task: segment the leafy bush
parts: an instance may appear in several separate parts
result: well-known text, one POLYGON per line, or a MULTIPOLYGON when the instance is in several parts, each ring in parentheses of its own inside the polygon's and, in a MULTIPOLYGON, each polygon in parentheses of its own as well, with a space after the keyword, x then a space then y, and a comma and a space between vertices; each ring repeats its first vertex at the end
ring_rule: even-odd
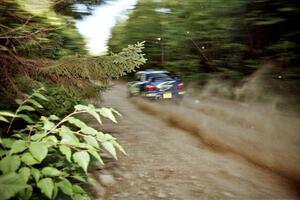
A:
POLYGON ((79 95, 72 92, 72 90, 66 90, 68 89, 62 86, 57 86, 49 85, 46 92, 44 93, 48 100, 44 105, 42 112, 45 115, 51 115, 49 114, 54 113, 58 116, 62 116, 72 111, 75 105, 79 103, 81 99, 79 95))
POLYGON ((119 145, 114 137, 97 130, 89 126, 75 116, 83 113, 87 113, 94 117, 102 125, 101 117, 107 118, 117 123, 115 116, 121 114, 112 108, 96 108, 92 105, 76 105, 74 111, 62 119, 55 115, 42 116, 37 120, 32 119, 29 113, 43 107, 39 101, 49 101, 46 97, 40 93, 44 89, 38 89, 31 95, 27 97, 24 101, 16 100, 19 105, 15 113, 4 111, 0 111, 0 121, 8 123, 8 127, 6 131, 0 138, 0 169, 1 173, 0 178, 0 199, 8 199, 14 197, 25 200, 32 199, 40 199, 43 197, 53 199, 64 196, 68 196, 73 199, 89 199, 88 193, 78 184, 71 183, 86 183, 93 182, 91 178, 87 176, 88 168, 91 158, 95 158, 99 163, 104 164, 99 154, 102 150, 106 150, 117 160, 116 148, 125 154, 124 149, 119 145), (13 124, 16 119, 23 119, 27 124, 25 128, 17 129, 13 128, 13 124))
MULTIPOLYGON (((55 84, 51 84, 47 82, 40 77, 35 80, 27 76, 20 76, 15 79, 16 85, 22 93, 27 94, 38 88, 44 87, 46 90, 42 93, 49 101, 43 102, 43 108, 37 110, 38 113, 42 113, 42 115, 50 115, 54 113, 58 116, 62 116, 72 112, 75 105, 80 103, 80 100, 83 99, 83 95, 75 88, 71 89, 69 88, 73 86, 66 86, 55 84)), ((6 105, 3 107, 7 107, 7 103, 6 105)), ((93 88, 95 87, 90 87, 93 88)))

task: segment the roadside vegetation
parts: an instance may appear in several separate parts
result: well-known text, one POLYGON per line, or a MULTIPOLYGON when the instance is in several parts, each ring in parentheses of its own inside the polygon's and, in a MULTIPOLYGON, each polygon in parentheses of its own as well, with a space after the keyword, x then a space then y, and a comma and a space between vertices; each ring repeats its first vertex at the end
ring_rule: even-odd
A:
POLYGON ((94 117, 102 125, 101 118, 107 118, 117 123, 115 116, 121 114, 112 108, 96 108, 92 105, 76 105, 73 112, 62 118, 55 115, 45 116, 34 116, 36 120, 29 114, 37 109, 43 108, 41 101, 49 101, 41 92, 45 89, 42 88, 35 91, 29 96, 23 100, 17 99, 16 102, 19 106, 15 112, 0 111, 0 120, 7 123, 6 133, 2 133, 2 137, 0 137, 0 169, 2 173, 0 176, 0 199, 7 199, 14 197, 21 199, 40 199, 44 197, 51 199, 65 199, 67 195, 73 199, 89 199, 89 194, 82 187, 83 184, 96 182, 92 178, 87 175, 89 165, 92 159, 97 160, 100 164, 105 165, 99 154, 104 150, 108 151, 116 160, 117 158, 116 148, 126 154, 124 149, 117 142, 115 138, 109 134, 99 131, 89 126, 77 117, 80 114, 87 113, 94 117), (24 120, 23 128, 13 128, 18 119, 24 120))
POLYGON ((119 77, 133 71, 147 60, 142 55, 143 43, 128 46, 117 53, 112 53, 105 56, 89 56, 85 49, 83 40, 75 28, 73 18, 67 13, 60 12, 59 8, 64 5, 64 1, 44 0, 33 3, 29 1, 4 0, 0 2, 0 125, 0 199, 64 199, 68 196, 72 199, 91 199, 87 184, 95 182, 88 175, 90 161, 94 160, 104 164, 99 153, 105 150, 117 159, 116 149, 126 153, 113 136, 90 127, 88 123, 82 121, 82 114, 89 114, 102 124, 102 118, 107 118, 117 123, 115 116, 121 114, 112 108, 97 108, 90 104, 85 106, 84 100, 99 97, 101 92, 106 88, 110 79, 119 77))

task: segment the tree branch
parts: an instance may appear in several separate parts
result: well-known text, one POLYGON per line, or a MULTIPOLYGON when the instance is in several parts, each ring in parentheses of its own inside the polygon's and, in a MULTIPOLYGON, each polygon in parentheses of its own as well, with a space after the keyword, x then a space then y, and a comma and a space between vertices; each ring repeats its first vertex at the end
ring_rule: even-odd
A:
MULTIPOLYGON (((6 35, 12 33, 12 32, 16 32, 18 30, 23 28, 28 24, 32 17, 33 16, 31 16, 27 18, 26 22, 22 25, 16 28, 12 29, 6 26, 2 25, 0 26, 5 27, 7 27, 5 28, 11 29, 11 30, 4 33, 1 33, 0 36, 6 35)), ((5 37, 3 38, 8 38, 6 37, 5 37)))
POLYGON ((33 37, 33 36, 38 34, 41 33, 54 30, 62 29, 64 27, 58 27, 54 28, 50 28, 40 29, 30 33, 26 35, 14 36, 0 36, 0 39, 21 39, 33 37))

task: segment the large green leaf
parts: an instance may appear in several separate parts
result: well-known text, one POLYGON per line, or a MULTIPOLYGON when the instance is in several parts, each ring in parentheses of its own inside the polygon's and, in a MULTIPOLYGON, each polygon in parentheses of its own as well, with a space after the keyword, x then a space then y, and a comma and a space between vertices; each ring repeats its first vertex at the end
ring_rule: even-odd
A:
POLYGON ((84 122, 74 117, 69 117, 68 120, 68 122, 82 129, 83 128, 87 126, 84 122))
POLYGON ((62 126, 60 130, 59 134, 61 137, 62 138, 61 143, 64 144, 75 144, 79 143, 79 139, 74 135, 73 131, 71 131, 68 127, 64 126, 62 126))
POLYGON ((34 122, 31 118, 31 117, 25 114, 18 114, 18 117, 29 123, 34 123, 34 122))
POLYGON ((46 142, 44 143, 50 147, 51 146, 56 146, 58 142, 57 138, 55 137, 57 136, 51 135, 49 136, 48 136, 44 138, 43 138, 42 142, 46 142))
POLYGON ((13 113, 8 111, 0 111, 0 116, 11 117, 16 117, 18 116, 13 113))
POLYGON ((73 157, 74 161, 86 172, 87 172, 87 168, 90 160, 90 158, 89 154, 85 151, 80 151, 75 153, 74 152, 73 157))
POLYGON ((120 151, 124 154, 127 155, 127 153, 126 152, 120 144, 114 140, 112 140, 111 143, 120 151))
POLYGON ((28 103, 29 102, 38 108, 43 108, 43 107, 40 103, 33 99, 28 99, 28 103))
POLYGON ((102 123, 100 116, 96 111, 96 109, 93 105, 89 104, 88 107, 87 112, 95 118, 99 123, 99 124, 103 124, 102 123))
POLYGON ((44 167, 41 172, 43 172, 41 173, 45 176, 49 176, 53 177, 55 176, 59 176, 63 174, 63 172, 62 172, 57 169, 53 167, 44 167))
POLYGON ((2 145, 7 148, 11 148, 11 147, 15 140, 10 138, 2 138, 2 145))
POLYGON ((30 184, 29 186, 20 192, 19 191, 19 195, 22 200, 29 200, 31 197, 33 192, 33 188, 30 184))
POLYGON ((77 146, 75 147, 83 148, 81 149, 85 149, 94 148, 92 146, 86 143, 79 143, 75 145, 77 146))
POLYGON ((46 195, 49 199, 51 199, 53 194, 54 186, 53 180, 50 178, 43 178, 45 179, 41 179, 38 183, 38 185, 37 183, 38 188, 40 188, 41 192, 46 195))
POLYGON ((78 104, 80 105, 75 105, 74 107, 76 111, 84 111, 88 109, 88 107, 84 105, 78 104))
POLYGON ((72 195, 72 199, 75 200, 89 200, 91 199, 85 191, 78 185, 73 185, 73 187, 74 195, 72 195))
POLYGON ((90 200, 90 198, 86 192, 78 185, 73 185, 73 189, 74 193, 75 193, 72 197, 73 200, 90 200))
POLYGON ((86 192, 83 188, 78 185, 73 185, 73 190, 75 193, 86 194, 86 192))
POLYGON ((52 199, 56 199, 58 192, 58 186, 56 182, 54 185, 54 186, 52 199))
POLYGON ((117 140, 116 139, 116 138, 109 134, 104 134, 105 141, 117 140))
POLYGON ((20 178, 25 182, 23 183, 27 183, 28 180, 30 176, 31 172, 30 168, 26 167, 22 167, 19 171, 20 178))
POLYGON ((95 137, 91 136, 84 136, 84 140, 90 145, 98 149, 99 149, 99 144, 97 140, 96 141, 95 137))
POLYGON ((10 172, 12 173, 5 174, 0 176, 0 199, 3 200, 9 199, 14 196, 19 192, 29 186, 23 182, 19 175, 14 172, 10 172))
POLYGON ((104 165, 104 163, 99 154, 96 150, 92 149, 89 149, 88 152, 95 158, 103 165, 104 165))
POLYGON ((75 106, 75 110, 81 111, 85 111, 89 113, 91 115, 101 124, 102 124, 102 122, 99 115, 96 111, 96 108, 91 104, 87 105, 89 106, 81 105, 77 105, 75 106))
POLYGON ((47 133, 39 133, 39 132, 31 136, 31 140, 35 141, 40 140, 44 137, 48 135, 47 133))
POLYGON ((81 128, 81 130, 80 131, 85 134, 90 135, 96 136, 98 131, 95 129, 91 127, 85 126, 87 127, 81 128))
POLYGON ((97 132, 96 135, 97 140, 100 142, 102 142, 107 141, 104 133, 100 132, 97 132))
POLYGON ((113 114, 112 110, 107 108, 101 108, 96 110, 103 116, 110 119, 111 120, 116 123, 117 123, 117 122, 114 115, 113 114))
POLYGON ((42 120, 44 125, 43 128, 47 131, 48 131, 55 127, 55 124, 52 122, 47 118, 43 116, 42 115, 41 120, 42 120))
POLYGON ((105 149, 116 159, 117 159, 116 151, 112 143, 110 142, 102 142, 101 144, 104 148, 105 149))
POLYGON ((37 183, 39 181, 41 174, 39 170, 35 168, 31 168, 31 173, 37 183))
POLYGON ((72 153, 70 148, 69 147, 64 145, 60 145, 59 148, 60 152, 64 155, 65 155, 66 159, 70 162, 72 162, 71 159, 71 153, 72 153))
POLYGON ((10 154, 18 153, 24 151, 26 148, 27 150, 27 142, 23 140, 18 140, 14 142, 11 147, 10 154))
POLYGON ((47 156, 48 152, 48 146, 41 142, 32 142, 29 146, 29 150, 31 154, 32 154, 34 158, 38 160, 40 162, 47 156))
POLYGON ((80 181, 84 183, 88 183, 87 182, 81 175, 74 175, 70 177, 72 177, 72 178, 78 181, 80 181))
POLYGON ((56 121, 60 120, 60 118, 58 116, 54 115, 50 115, 48 118, 49 120, 56 121))
POLYGON ((21 158, 21 161, 28 165, 31 165, 29 166, 36 164, 41 163, 33 157, 31 153, 27 152, 23 154, 21 158))
POLYGON ((0 121, 3 121, 8 123, 9 122, 5 117, 1 116, 0 117, 0 121))
POLYGON ((72 184, 71 183, 68 179, 64 178, 63 177, 62 181, 57 184, 60 189, 66 194, 71 196, 73 192, 72 184))
POLYGON ((26 105, 24 105, 18 108, 18 112, 25 110, 26 111, 35 111, 35 110, 32 106, 26 105))
POLYGON ((7 156, 0 161, 0 169, 3 173, 4 174, 5 174, 9 172, 14 172, 20 167, 21 161, 20 162, 20 157, 16 155, 12 156, 7 156))
POLYGON ((110 110, 116 114, 121 117, 123 115, 121 113, 113 108, 110 108, 110 110))
POLYGON ((42 100, 47 101, 49 100, 45 97, 45 96, 40 93, 34 92, 36 93, 31 94, 34 96, 42 100))
POLYGON ((95 117, 95 119, 100 123, 98 124, 102 124, 102 123, 101 119, 99 115, 96 111, 92 110, 88 110, 87 112, 94 117, 95 117))
POLYGON ((15 102, 19 105, 23 104, 23 100, 19 99, 16 99, 15 102))

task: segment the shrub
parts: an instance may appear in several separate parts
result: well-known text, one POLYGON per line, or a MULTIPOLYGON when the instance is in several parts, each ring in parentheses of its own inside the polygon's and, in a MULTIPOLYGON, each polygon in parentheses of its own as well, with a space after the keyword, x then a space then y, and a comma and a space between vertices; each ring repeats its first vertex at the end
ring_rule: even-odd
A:
POLYGON ((58 116, 62 116, 67 114, 68 113, 72 112, 74 105, 78 104, 80 101, 81 97, 73 92, 62 86, 54 86, 50 85, 47 87, 47 91, 43 94, 50 100, 44 104, 44 108, 40 111, 44 114, 47 115, 51 115, 51 113, 55 113, 58 116))
POLYGON ((93 182, 91 178, 87 176, 88 168, 91 158, 95 158, 99 163, 104 164, 99 154, 102 150, 106 150, 117 160, 116 150, 119 150, 125 154, 124 150, 110 134, 106 134, 91 127, 76 117, 78 114, 87 113, 94 117, 102 125, 102 118, 107 118, 117 123, 115 116, 121 114, 112 108, 96 108, 92 105, 76 105, 74 111, 62 118, 55 115, 45 116, 41 116, 35 121, 29 114, 35 110, 43 107, 40 101, 49 101, 41 92, 44 89, 38 89, 31 95, 27 97, 24 101, 16 100, 19 105, 15 113, 4 111, 0 111, 0 120, 8 124, 7 129, 0 138, 0 169, 1 173, 0 178, 0 199, 8 199, 14 197, 25 200, 30 199, 39 199, 43 197, 54 199, 63 196, 68 196, 73 199, 89 199, 89 194, 80 186, 80 182, 85 183, 93 182), (15 129, 12 125, 16 119, 23 119, 26 123, 26 128, 15 129))

